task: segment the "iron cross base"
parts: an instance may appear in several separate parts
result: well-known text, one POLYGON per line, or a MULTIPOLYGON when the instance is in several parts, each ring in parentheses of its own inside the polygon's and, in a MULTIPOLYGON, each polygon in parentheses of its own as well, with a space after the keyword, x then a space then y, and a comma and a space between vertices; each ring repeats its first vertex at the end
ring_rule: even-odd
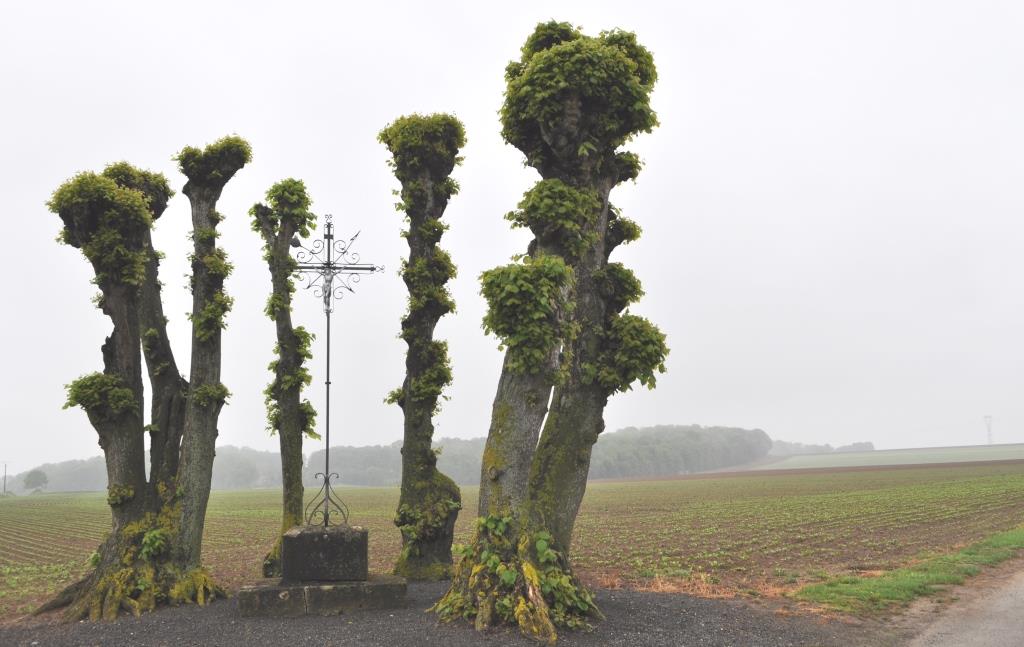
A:
POLYGON ((368 574, 368 533, 366 529, 345 524, 337 526, 308 525, 292 528, 283 535, 281 560, 283 577, 279 582, 244 586, 238 593, 239 610, 243 616, 296 617, 307 615, 334 615, 357 609, 385 609, 405 606, 407 585, 403 578, 389 575, 368 574))

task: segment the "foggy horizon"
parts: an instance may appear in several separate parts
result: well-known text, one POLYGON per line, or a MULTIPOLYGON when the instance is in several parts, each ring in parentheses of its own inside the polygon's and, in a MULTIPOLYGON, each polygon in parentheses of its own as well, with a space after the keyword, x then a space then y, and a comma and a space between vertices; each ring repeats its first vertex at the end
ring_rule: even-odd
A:
MULTIPOLYGON (((566 20, 593 34, 616 27, 633 32, 653 54, 659 77, 651 101, 662 125, 625 146, 646 163, 637 180, 614 189, 611 201, 644 228, 644 236, 614 253, 642 279, 646 295, 632 310, 660 326, 672 351, 656 388, 614 395, 605 411, 606 429, 692 424, 763 429, 773 439, 834 446, 869 440, 879 449, 985 444, 988 414, 996 444, 1024 442, 1024 289, 1024 166, 1023 7, 1010 3, 787 3, 784 7, 739 2, 658 4, 520 2, 496 21, 485 5, 466 2, 340 7, 316 3, 247 5, 245 11, 190 2, 167 5, 40 3, 0 8, 0 79, 6 89, 0 167, 6 181, 13 244, 2 260, 7 294, 0 459, 12 474, 46 463, 100 455, 96 434, 81 409, 62 410, 67 382, 103 367, 100 348, 112 325, 92 304, 91 268, 78 250, 54 243, 61 222, 44 204, 66 178, 122 160, 166 175, 176 194, 153 230, 177 363, 187 376, 191 299, 186 288, 189 207, 173 154, 235 132, 253 144, 253 161, 228 183, 220 201, 222 244, 236 268, 225 289, 236 300, 224 333, 223 382, 233 393, 220 417, 218 444, 277 451, 279 440, 266 431, 264 399, 275 326, 262 312, 271 284, 247 211, 275 181, 291 176, 306 181, 316 214, 333 214, 338 239, 361 232, 354 249, 387 271, 364 279, 336 306, 333 323, 331 445, 386 445, 402 438, 402 410, 382 400, 404 377, 405 344, 397 336, 407 294, 397 271, 407 249, 392 191, 398 187, 376 133, 404 113, 452 112, 465 123, 468 141, 453 175, 461 187, 443 216, 450 229, 441 241, 460 271, 450 286, 458 311, 441 319, 436 336, 449 342, 454 381, 435 423, 435 439, 485 437, 502 357, 496 338, 484 335, 478 274, 525 251, 530 235, 503 219, 538 176, 499 135, 504 69, 538 21, 566 20)), ((323 315, 319 300, 300 286, 294 298, 294 320, 317 335, 307 397, 323 413, 323 315)), ((304 454, 319 450, 324 442, 306 440, 304 454)))

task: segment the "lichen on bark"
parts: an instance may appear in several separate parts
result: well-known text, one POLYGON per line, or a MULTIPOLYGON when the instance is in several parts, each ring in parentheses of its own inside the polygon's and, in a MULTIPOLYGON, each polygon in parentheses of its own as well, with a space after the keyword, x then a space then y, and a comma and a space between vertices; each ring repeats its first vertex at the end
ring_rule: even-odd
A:
POLYGON ((409 246, 409 258, 402 263, 402 276, 409 292, 408 309, 401 323, 401 338, 408 344, 405 381, 386 400, 402 407, 404 420, 401 493, 394 521, 402 536, 402 548, 393 572, 411 579, 441 579, 449 575, 452 562, 451 549, 455 522, 461 506, 461 494, 456 484, 436 468, 437 453, 432 447, 434 429, 432 420, 444 391, 452 379, 446 344, 433 338, 437 321, 456 307, 445 284, 456 275, 450 256, 437 246, 447 227, 441 219, 450 198, 458 192, 458 184, 449 176, 461 159, 458 152, 465 143, 464 127, 453 115, 412 115, 399 118, 382 130, 378 137, 392 155, 390 165, 401 184, 399 210, 404 211, 408 227, 403 234, 409 246))

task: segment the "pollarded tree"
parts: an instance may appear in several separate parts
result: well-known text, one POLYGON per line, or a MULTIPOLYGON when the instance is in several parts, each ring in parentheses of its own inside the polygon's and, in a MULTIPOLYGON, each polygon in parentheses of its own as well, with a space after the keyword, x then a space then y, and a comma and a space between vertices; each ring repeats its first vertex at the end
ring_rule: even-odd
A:
POLYGON ((444 114, 414 115, 398 118, 378 135, 394 157, 390 163, 401 185, 399 209, 405 212, 409 228, 403 234, 410 248, 409 258, 402 264, 402 276, 409 292, 409 308, 401 323, 401 336, 408 345, 404 385, 390 394, 388 400, 401 406, 404 416, 401 495, 395 519, 404 544, 393 572, 412 579, 439 579, 450 575, 453 532, 462 497, 456 484, 436 468, 437 456, 431 445, 434 429, 432 421, 445 387, 449 385, 452 378, 446 343, 432 338, 439 318, 455 309, 446 283, 455 276, 455 267, 448 254, 437 245, 447 227, 440 219, 450 199, 459 188, 449 174, 461 160, 457 153, 465 143, 464 127, 454 116, 444 114))
POLYGON ((607 262, 614 248, 639 236, 639 226, 620 216, 608 200, 615 185, 638 176, 639 158, 617 149, 639 132, 649 132, 657 122, 648 100, 656 77, 652 57, 629 32, 611 31, 589 38, 565 22, 540 24, 522 48, 522 58, 506 67, 507 88, 502 113, 503 137, 522 151, 542 178, 508 217, 514 226, 528 227, 535 236, 523 261, 483 273, 482 291, 489 304, 484 327, 500 336, 506 352, 482 466, 480 512, 475 536, 456 569, 450 590, 434 607, 443 618, 473 617, 479 629, 498 622, 516 623, 526 635, 554 643, 557 626, 578 627, 600 612, 572 572, 568 558, 572 529, 585 486, 592 447, 604 427, 603 412, 609 396, 637 381, 652 388, 667 353, 664 337, 652 323, 623 311, 642 294, 638 279, 620 264, 607 262))
MULTIPOLYGON (((167 331, 168 320, 164 314, 159 276, 160 253, 152 245, 151 230, 143 233, 146 252, 145 275, 138 294, 138 308, 142 337, 142 347, 151 386, 151 406, 150 423, 147 427, 150 437, 150 495, 156 498, 162 493, 174 492, 179 462, 179 448, 184 427, 185 409, 189 384, 180 374, 167 331)), ((140 170, 125 162, 109 165, 102 174, 114 180, 121 187, 139 191, 146 197, 152 219, 154 223, 162 216, 173 193, 163 175, 140 170)))
MULTIPOLYGON (((316 412, 308 400, 301 399, 302 389, 310 383, 312 377, 304 364, 311 357, 309 347, 313 336, 302 327, 292 325, 291 304, 295 289, 293 278, 297 265, 289 251, 294 236, 308 237, 315 224, 315 215, 309 211, 310 201, 304 183, 300 180, 288 178, 275 184, 266 193, 267 204, 258 203, 251 208, 252 227, 264 240, 264 257, 270 272, 272 290, 264 313, 274 321, 276 330, 275 358, 269 366, 275 377, 265 390, 269 431, 278 435, 281 453, 283 496, 282 533, 292 527, 303 523, 302 444, 304 435, 319 439, 314 430, 316 412)), ((264 577, 280 576, 280 534, 272 549, 263 560, 264 577)))
POLYGON ((223 249, 217 246, 217 225, 224 218, 215 207, 227 182, 251 160, 251 146, 238 136, 227 136, 203 148, 187 147, 178 154, 179 169, 188 179, 182 191, 191 202, 193 252, 191 256, 192 274, 190 284, 193 297, 193 307, 190 317, 192 325, 192 346, 188 397, 186 405, 178 486, 182 509, 180 532, 183 540, 177 546, 185 563, 197 568, 201 560, 201 544, 211 483, 219 414, 230 391, 220 382, 221 362, 221 332, 233 301, 224 290, 224 281, 233 269, 223 249))
MULTIPOLYGON (((93 556, 94 571, 62 592, 40 610, 69 605, 68 616, 114 617, 123 606, 137 612, 154 606, 158 597, 170 597, 184 575, 168 554, 167 544, 175 535, 174 509, 163 505, 146 481, 141 361, 140 296, 150 252, 146 241, 155 214, 148 195, 118 182, 129 169, 133 175, 143 173, 124 165, 114 165, 101 175, 84 172, 61 186, 48 204, 63 219, 62 241, 80 249, 93 266, 95 283, 100 290, 96 305, 113 321, 114 329, 103 345, 104 371, 84 376, 69 385, 67 406, 82 406, 98 434, 106 461, 108 481, 108 500, 112 513, 112 530, 93 556)), ((170 192, 162 175, 145 173, 155 192, 169 197, 170 192)))
MULTIPOLYGON (((204 602, 222 593, 199 563, 201 533, 187 532, 184 520, 198 498, 187 493, 210 492, 210 473, 195 472, 194 463, 212 460, 212 444, 208 457, 199 451, 181 451, 189 438, 186 406, 194 401, 212 403, 202 383, 189 384, 179 375, 167 337, 158 276, 159 255, 152 247, 150 230, 154 221, 162 214, 172 193, 163 176, 120 163, 109 166, 102 174, 82 173, 59 187, 47 205, 64 221, 60 240, 81 250, 93 267, 98 294, 97 305, 113 321, 113 332, 103 345, 104 372, 83 376, 69 385, 67 406, 82 406, 98 435, 107 465, 108 500, 112 513, 112 529, 92 558, 93 570, 42 607, 40 611, 67 606, 68 617, 113 618, 122 608, 137 613, 154 608, 159 603, 204 602), (150 425, 144 425, 141 361, 144 351, 153 393, 150 425), (144 435, 148 429, 152 442, 150 477, 146 479, 144 435)), ((244 163, 249 157, 248 144, 234 136, 196 153, 199 157, 225 149, 244 150, 244 163)), ((225 183, 237 169, 222 163, 218 170, 225 183)), ((213 260, 199 262, 216 266, 224 257, 213 251, 213 260)))

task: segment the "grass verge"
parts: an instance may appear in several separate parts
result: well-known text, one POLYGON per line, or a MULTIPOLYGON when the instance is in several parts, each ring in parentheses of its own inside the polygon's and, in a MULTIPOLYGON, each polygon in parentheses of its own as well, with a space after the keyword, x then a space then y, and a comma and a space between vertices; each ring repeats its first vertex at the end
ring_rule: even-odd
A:
POLYGON ((939 586, 961 584, 967 578, 977 574, 985 566, 992 566, 1013 557, 1024 548, 1024 526, 1015 529, 995 534, 956 553, 928 558, 912 566, 891 571, 876 577, 850 576, 838 577, 825 582, 806 586, 795 593, 795 599, 816 603, 835 610, 860 615, 873 614, 904 606, 916 598, 935 593, 939 586))

